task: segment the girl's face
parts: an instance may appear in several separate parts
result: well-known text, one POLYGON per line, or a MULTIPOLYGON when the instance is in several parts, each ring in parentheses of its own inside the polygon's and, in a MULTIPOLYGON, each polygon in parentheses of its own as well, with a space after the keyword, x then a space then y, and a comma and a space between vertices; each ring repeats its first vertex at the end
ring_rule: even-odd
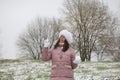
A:
POLYGON ((62 35, 61 34, 60 41, 62 43, 66 42, 65 41, 65 37, 62 35))

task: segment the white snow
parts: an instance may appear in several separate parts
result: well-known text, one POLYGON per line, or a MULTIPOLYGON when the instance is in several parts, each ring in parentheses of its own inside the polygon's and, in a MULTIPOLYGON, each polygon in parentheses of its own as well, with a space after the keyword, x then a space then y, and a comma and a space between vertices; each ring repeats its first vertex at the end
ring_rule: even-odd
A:
MULTIPOLYGON (((50 62, 45 62, 38 60, 37 61, 33 60, 0 60, 0 80, 50 80, 50 74, 51 66, 51 62, 49 61, 50 62)), ((74 71, 74 74, 75 80, 116 80, 120 79, 120 62, 81 62, 78 66, 74 71)))

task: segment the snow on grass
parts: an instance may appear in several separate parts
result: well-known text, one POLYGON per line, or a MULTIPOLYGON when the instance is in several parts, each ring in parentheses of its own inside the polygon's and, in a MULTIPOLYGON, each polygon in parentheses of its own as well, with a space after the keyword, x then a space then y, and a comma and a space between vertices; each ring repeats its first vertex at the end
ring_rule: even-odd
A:
POLYGON ((120 66, 119 68, 120 63, 118 62, 106 62, 108 63, 104 62, 91 62, 89 63, 81 63, 75 71, 75 76, 76 80, 80 80, 78 79, 83 80, 118 80, 116 79, 114 78, 119 78, 120 76, 120 66), (78 77, 79 75, 79 79, 78 77))
MULTIPOLYGON (((50 74, 51 66, 51 62, 45 62, 38 60, 0 60, 0 80, 50 80, 50 74)), ((74 74, 75 80, 116 80, 120 79, 120 62, 81 62, 78 66, 74 71, 74 74)))

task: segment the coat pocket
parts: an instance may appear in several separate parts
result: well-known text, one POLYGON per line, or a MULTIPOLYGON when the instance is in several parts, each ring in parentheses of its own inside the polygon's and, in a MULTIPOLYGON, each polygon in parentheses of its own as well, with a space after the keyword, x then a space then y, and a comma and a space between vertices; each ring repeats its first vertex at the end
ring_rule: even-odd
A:
POLYGON ((69 65, 65 65, 65 68, 71 69, 73 68, 69 65))
POLYGON ((56 67, 56 65, 52 65, 52 69, 55 69, 56 67))

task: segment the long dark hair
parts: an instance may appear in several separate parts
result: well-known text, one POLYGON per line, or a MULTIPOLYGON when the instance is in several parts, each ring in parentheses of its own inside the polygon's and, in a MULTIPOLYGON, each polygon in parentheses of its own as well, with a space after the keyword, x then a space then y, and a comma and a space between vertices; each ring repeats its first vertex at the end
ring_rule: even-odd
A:
MULTIPOLYGON (((69 46, 69 44, 67 40, 65 38, 65 40, 62 51, 64 52, 68 50, 69 46)), ((59 45, 60 40, 60 38, 56 43, 54 47, 55 50, 59 45)))

